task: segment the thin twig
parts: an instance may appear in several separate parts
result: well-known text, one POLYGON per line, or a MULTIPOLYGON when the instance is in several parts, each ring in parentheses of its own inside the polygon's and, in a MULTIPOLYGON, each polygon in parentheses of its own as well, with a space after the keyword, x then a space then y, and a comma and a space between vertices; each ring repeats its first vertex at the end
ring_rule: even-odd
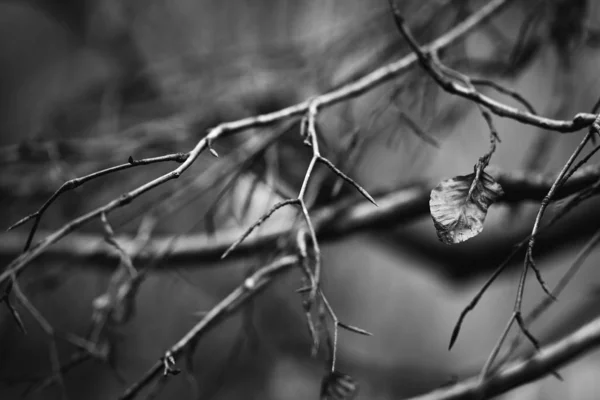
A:
MULTIPOLYGON (((428 216, 429 193, 436 184, 432 182, 373 194, 379 207, 373 207, 371 201, 356 199, 343 199, 331 204, 314 210, 310 213, 319 241, 323 242, 339 239, 356 232, 390 228, 389 221, 394 221, 394 227, 428 216)), ((542 200, 556 178, 545 174, 516 171, 508 172, 495 169, 491 173, 503 188, 504 195, 498 199, 498 203, 510 204, 542 200)), ((218 260, 226 249, 244 232, 237 229, 223 230, 214 236, 203 233, 186 235, 179 238, 169 255, 171 259, 187 259, 218 260)), ((104 238, 95 234, 85 233, 73 233, 62 241, 47 250, 47 255, 80 259, 95 258, 99 263, 114 262, 113 252, 106 248, 104 238)), ((258 252, 274 244, 279 238, 292 232, 292 226, 282 224, 264 230, 245 239, 229 257, 258 252)), ((600 169, 596 166, 588 166, 575 173, 556 193, 555 200, 561 199, 589 188, 600 179, 600 169)), ((0 253, 1 257, 11 257, 21 252, 21 245, 26 238, 23 234, 12 232, 0 235, 1 240, 0 253)), ((171 236, 157 235, 148 242, 144 256, 151 258, 156 254, 161 253, 171 241, 171 236)), ((117 235, 115 238, 128 253, 135 247, 135 238, 127 235, 117 235)))
MULTIPOLYGON (((399 30, 413 51, 423 67, 442 89, 448 92, 471 100, 477 104, 487 107, 490 111, 499 116, 509 118, 522 123, 558 132, 565 133, 579 130, 592 124, 595 118, 593 114, 582 113, 578 114, 570 121, 560 121, 536 115, 528 111, 524 111, 507 105, 491 98, 479 92, 472 87, 467 86, 448 79, 439 71, 433 67, 431 60, 431 55, 436 53, 438 49, 420 46, 410 31, 395 1, 396 0, 389 0, 393 13, 394 19, 399 30)), ((496 1, 490 1, 487 6, 491 6, 497 3, 496 1)))
POLYGON ((463 400, 480 398, 481 394, 485 394, 486 398, 491 398, 507 392, 513 389, 546 376, 552 371, 573 361, 600 345, 600 318, 597 318, 577 330, 554 343, 543 347, 532 357, 522 361, 513 362, 483 381, 476 377, 465 380, 447 388, 443 388, 405 400, 463 400))
POLYGON ((325 295, 321 290, 320 294, 327 311, 333 323, 333 341, 331 358, 330 363, 330 371, 333 372, 335 371, 336 363, 337 345, 338 339, 338 335, 339 327, 341 327, 352 332, 368 336, 373 336, 370 332, 364 330, 353 326, 342 323, 337 316, 333 308, 330 304, 325 295))
POLYGON ((515 246, 513 250, 496 269, 465 308, 462 311, 453 329, 450 340, 448 349, 450 350, 454 346, 463 323, 468 313, 475 309, 480 300, 491 285, 506 268, 512 259, 526 242, 527 241, 522 241, 520 245, 515 246))
MULTIPOLYGON (((457 338, 463 323, 468 313, 474 309, 489 287, 506 268, 514 257, 529 241, 532 236, 528 236, 520 242, 514 246, 513 250, 497 268, 484 284, 468 305, 463 309, 452 332, 449 349, 452 348, 457 338)), ((538 230, 536 235, 541 234, 543 230, 548 229, 555 224, 558 220, 566 215, 574 207, 565 207, 551 220, 543 227, 538 230)), ((595 178, 588 183, 588 186, 583 190, 593 190, 598 183, 599 178, 595 178), (589 183, 594 183, 590 186, 589 183)), ((538 194, 541 198, 544 189, 538 187, 539 191, 538 194)), ((573 203, 577 203, 584 198, 578 198, 573 199, 573 203)), ((584 174, 586 170, 582 170, 573 176, 581 175, 582 171, 584 174)), ((591 171, 596 169, 596 167, 587 168, 587 171, 591 171)), ((566 194, 564 191, 561 194, 559 190, 557 197, 566 194)), ((528 183, 532 184, 536 181, 533 179, 528 183)), ((546 182, 546 187, 550 186, 550 182, 546 182)), ((496 349, 492 352, 497 354, 496 349)), ((568 185, 569 181, 563 184, 568 185)), ((563 190, 567 187, 563 186, 562 189, 563 190)), ((553 298, 549 297, 550 301, 553 298)), ((570 182, 573 183, 572 179, 570 182)))
POLYGON ((242 233, 238 239, 229 246, 221 256, 221 260, 225 258, 241 244, 253 231, 261 225, 268 219, 278 210, 288 205, 296 205, 299 203, 298 199, 289 199, 277 203, 274 205, 265 213, 253 224, 242 233))
MULTIPOLYGON (((600 228, 587 242, 577 255, 572 263, 552 291, 553 296, 557 298, 575 276, 588 257, 600 241, 600 228)), ((530 312, 524 319, 525 325, 529 326, 543 314, 554 302, 550 297, 546 297, 530 312)), ((521 337, 517 335, 511 343, 509 348, 498 364, 501 365, 505 363, 509 359, 519 346, 521 342, 521 337)))
POLYGON ((10 226, 7 230, 12 230, 22 225, 32 219, 34 219, 34 223, 30 231, 29 235, 24 248, 24 252, 29 249, 42 217, 44 213, 59 196, 64 193, 75 189, 90 181, 112 173, 132 168, 132 167, 143 166, 156 163, 167 162, 175 162, 182 163, 187 159, 188 155, 183 153, 177 153, 158 157, 136 160, 130 157, 128 163, 112 167, 86 175, 82 177, 72 179, 64 183, 38 210, 34 213, 27 216, 10 226))
MULTIPOLYGON (((300 265, 304 274, 304 282, 308 281, 307 291, 302 288, 296 292, 310 291, 317 286, 316 278, 310 267, 307 242, 307 237, 310 235, 306 229, 299 229, 296 236, 296 244, 299 256, 300 256, 300 265)), ((313 302, 306 298, 302 303, 309 332, 312 342, 311 353, 311 357, 316 357, 320 344, 320 337, 319 332, 312 319, 312 310, 313 302)))
POLYGON ((58 383, 60 390, 62 399, 67 400, 67 395, 66 388, 62 374, 60 359, 57 346, 55 334, 55 330, 45 317, 41 314, 22 291, 15 277, 13 278, 13 290, 15 295, 36 321, 46 335, 50 336, 49 353, 53 379, 58 383))
MULTIPOLYGON (((540 226, 541 220, 545 210, 552 200, 556 192, 564 182, 564 178, 580 153, 590 139, 600 128, 598 124, 600 120, 600 115, 589 129, 589 131, 577 147, 558 175, 548 193, 542 201, 533 226, 532 232, 529 238, 523 269, 519 281, 513 312, 511 319, 517 322, 521 330, 534 346, 537 350, 540 347, 537 341, 529 331, 522 317, 522 304, 527 274, 529 269, 532 268, 536 274, 537 279, 548 296, 554 300, 554 297, 543 280, 539 271, 535 265, 533 258, 533 249, 540 226)), ((504 332, 500 339, 492 351, 490 357, 486 366, 491 367, 496 357, 506 338, 504 332)), ((481 374, 487 373, 486 369, 481 374)))
MULTIPOLYGON (((295 256, 285 256, 258 270, 244 281, 244 283, 235 289, 214 307, 190 330, 166 352, 176 362, 180 357, 192 343, 196 343, 200 338, 218 322, 235 311, 248 300, 258 293, 278 275, 294 267, 299 262, 299 257, 295 256)), ((148 370, 145 375, 126 390, 119 398, 123 400, 133 398, 144 388, 154 381, 164 370, 164 364, 162 359, 155 363, 153 367, 148 370)))
POLYGON ((512 89, 507 88, 501 85, 496 82, 489 79, 479 78, 470 78, 470 82, 474 85, 479 86, 487 86, 492 88, 498 92, 506 95, 511 97, 521 104, 526 108, 528 112, 534 115, 539 115, 531 103, 523 96, 516 91, 512 89))

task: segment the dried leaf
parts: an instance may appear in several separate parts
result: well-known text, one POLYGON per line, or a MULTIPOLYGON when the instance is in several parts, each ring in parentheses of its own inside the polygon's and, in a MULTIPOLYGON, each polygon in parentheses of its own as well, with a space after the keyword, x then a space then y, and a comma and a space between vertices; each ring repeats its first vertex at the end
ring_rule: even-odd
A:
POLYGON ((355 380, 349 375, 337 371, 333 371, 325 376, 322 381, 321 388, 321 400, 349 400, 354 399, 358 391, 358 385, 355 380))
POLYGON ((482 231, 484 222, 488 209, 503 193, 501 186, 488 174, 481 172, 480 179, 474 183, 475 173, 463 176, 459 176, 443 181, 432 190, 430 197, 430 210, 439 239, 446 244, 461 243, 477 235, 482 231), (473 183, 474 186, 469 197, 469 192, 473 183))

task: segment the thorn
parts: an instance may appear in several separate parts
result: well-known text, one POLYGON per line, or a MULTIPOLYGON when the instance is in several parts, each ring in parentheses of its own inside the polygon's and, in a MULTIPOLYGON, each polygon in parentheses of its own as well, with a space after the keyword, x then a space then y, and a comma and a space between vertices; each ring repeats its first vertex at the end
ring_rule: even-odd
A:
POLYGON ((540 271, 537 267, 533 259, 534 258, 529 255, 528 256, 528 264, 533 270, 540 285, 545 293, 554 301, 559 301, 556 297, 551 291, 545 282, 542 276, 540 271))
POLYGON ((31 214, 23 218, 14 224, 10 226, 7 230, 8 231, 12 230, 22 225, 27 222, 33 218, 37 216, 37 213, 33 213, 35 214, 31 214))
POLYGON ((448 348, 448 351, 450 351, 454 345, 458 337, 458 336, 460 329, 460 323, 457 323, 454 328, 452 332, 451 337, 448 348))
POLYGON ((552 375, 557 379, 562 382, 564 382, 564 380, 562 376, 556 371, 552 371, 552 375))
POLYGON ((527 328, 520 312, 515 313, 515 319, 524 335, 526 336, 535 348, 539 351, 541 347, 538 341, 533 335, 527 328))
POLYGON ((192 313, 193 316, 201 318, 203 318, 209 313, 206 311, 197 311, 192 313))
POLYGON ((220 259, 222 260, 226 258, 229 254, 235 247, 233 245, 231 246, 221 255, 220 259))
POLYGON ((378 207, 378 205, 374 199, 366 190, 361 187, 357 185, 357 189, 361 192, 361 194, 367 198, 371 203, 377 207, 378 207))
POLYGON ((7 296, 3 300, 5 304, 12 316, 21 332, 26 335, 27 331, 23 322, 19 314, 12 304, 7 296))
POLYGON ((130 155, 128 159, 129 164, 133 164, 131 165, 135 164, 135 161, 131 155, 130 155))
POLYGON ((288 199, 278 203, 273 206, 265 213, 238 238, 221 256, 221 260, 225 258, 243 242, 252 232, 266 221, 274 212, 283 207, 287 205, 294 204, 298 204, 298 199, 288 199))
POLYGON ((367 336, 373 336, 373 334, 363 329, 350 325, 348 325, 344 323, 338 321, 337 325, 345 329, 355 333, 367 336))
POLYGON ((319 157, 318 160, 328 166, 334 173, 353 186, 368 200, 373 204, 378 207, 377 203, 375 201, 371 195, 361 186, 357 183, 351 178, 345 174, 340 170, 328 159, 323 157, 319 157))
POLYGON ((219 157, 218 153, 217 153, 212 146, 212 141, 213 140, 209 139, 207 141, 207 146, 209 150, 209 151, 213 156, 217 158, 219 157))

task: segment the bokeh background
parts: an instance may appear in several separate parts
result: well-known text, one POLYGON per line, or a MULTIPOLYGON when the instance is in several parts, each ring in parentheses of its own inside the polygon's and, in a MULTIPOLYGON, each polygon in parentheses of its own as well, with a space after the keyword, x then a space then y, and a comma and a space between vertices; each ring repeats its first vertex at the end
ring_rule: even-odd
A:
MULTIPOLYGON (((286 0, 135 0, 27 1, 0 1, 0 222, 4 228, 39 207, 65 180, 125 161, 129 155, 139 158, 189 149, 212 125, 281 108, 337 87, 408 53, 384 1, 332 0, 309 2, 286 0), (46 142, 63 144, 50 149, 33 145, 46 142)), ((338 367, 360 381, 360 399, 396 399, 420 393, 478 372, 511 314, 522 259, 516 259, 468 318, 453 351, 446 350, 458 314, 514 244, 528 234, 538 205, 494 206, 481 236, 452 248, 439 243, 429 217, 401 225, 391 221, 386 229, 354 235, 323 246, 324 288, 340 319, 374 333, 369 338, 341 332, 338 367)), ((382 190, 469 173, 488 145, 488 130, 475 106, 442 93, 417 68, 354 100, 322 112, 321 121, 329 152, 343 160, 349 136, 359 137, 362 152, 343 168, 369 190, 382 190), (414 134, 401 117, 405 112, 440 143, 437 149, 414 134)), ((555 1, 541 2, 513 1, 506 11, 442 55, 451 65, 477 76, 488 76, 519 90, 541 113, 563 119, 591 109, 600 93, 597 65, 600 61, 593 32, 582 36, 580 30, 597 25, 599 7, 592 1, 555 1), (524 25, 532 25, 525 50, 507 67, 506 60, 524 25)), ((199 343, 195 356, 195 375, 202 399, 316 399, 325 366, 322 359, 310 359, 310 343, 298 294, 301 276, 291 273, 253 301, 246 310, 222 323, 199 343)), ((196 313, 208 309, 235 287, 262 259, 260 254, 218 263, 197 259, 170 263, 146 278, 138 293, 135 317, 115 334, 114 367, 91 361, 64 375, 70 399, 115 399, 199 319, 196 313)), ((66 258, 39 260, 22 278, 29 298, 58 330, 84 334, 90 323, 93 299, 105 291, 111 272, 104 262, 66 258)), ((22 336, 5 308, 0 311, 0 399, 18 399, 30 383, 49 374, 48 339, 24 309, 22 315, 30 333, 22 336)), ((579 141, 582 134, 559 135, 495 117, 502 142, 491 163, 506 170, 524 169, 556 173, 579 141)), ((598 315, 597 250, 553 307, 532 329, 543 344, 559 338, 598 315)), ((247 214, 240 219, 227 207, 213 207, 218 191, 200 185, 189 190, 189 201, 160 220, 155 232, 161 235, 205 231, 207 212, 216 228, 249 225, 264 209, 265 194, 257 190, 247 214)), ((56 229, 67 221, 170 169, 160 164, 131 170, 100 179, 62 197, 43 218, 42 229, 56 229)), ((538 264, 551 287, 559 279, 589 236, 599 227, 597 202, 584 203, 539 243, 538 264)), ((502 399, 596 399, 600 391, 598 354, 591 354, 561 371, 564 383, 551 376, 504 395, 502 399)), ((399 3, 421 43, 438 37, 486 2, 439 0, 420 1, 403 0, 399 3)), ((277 148, 277 176, 296 191, 310 155, 292 130, 277 148)), ((145 196, 109 218, 118 233, 134 233, 147 206, 182 186, 179 180, 145 196)), ((195 398, 189 382, 181 375, 172 378, 159 398, 195 398)), ((215 144, 222 158, 242 143, 269 130, 257 129, 215 144)), ((226 197, 239 206, 248 195, 248 179, 242 179, 226 197)), ((18 255, 7 233, 0 234, 3 266, 18 255)), ((543 297, 539 286, 531 280, 526 289, 525 309, 529 309, 543 297)), ((198 177, 216 160, 203 156, 187 174, 198 177)), ((60 398, 60 391, 54 386, 28 395, 37 399, 60 398)), ((285 224, 292 216, 284 211, 270 224, 285 224)), ((60 344, 60 356, 67 361, 73 348, 60 344)), ((99 223, 84 226, 84 232, 101 233, 99 223)))

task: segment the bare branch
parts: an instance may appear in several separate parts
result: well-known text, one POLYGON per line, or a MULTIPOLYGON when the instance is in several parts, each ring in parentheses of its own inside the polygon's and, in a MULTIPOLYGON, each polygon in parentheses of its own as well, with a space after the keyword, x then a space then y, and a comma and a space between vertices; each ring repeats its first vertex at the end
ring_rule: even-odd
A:
POLYGON ((22 225, 32 219, 34 219, 34 224, 30 231, 29 237, 26 242, 24 250, 28 250, 31 244, 38 226, 44 213, 59 196, 64 193, 75 189, 90 181, 112 173, 128 169, 134 167, 147 165, 157 163, 174 161, 182 164, 187 158, 187 154, 180 153, 138 160, 135 160, 130 156, 127 164, 123 164, 92 173, 83 177, 72 179, 66 182, 34 213, 23 218, 9 227, 8 230, 14 229, 22 225))
POLYGON ((479 86, 487 86, 492 88, 500 93, 507 95, 511 97, 522 104, 526 108, 528 112, 534 115, 539 115, 531 103, 520 94, 516 91, 505 87, 489 79, 479 78, 470 78, 470 82, 474 85, 479 86))
MULTIPOLYGON (((428 216, 429 193, 436 183, 416 185, 401 189, 373 194, 378 207, 374 208, 370 201, 357 199, 344 199, 312 211, 311 216, 319 241, 323 242, 336 240, 352 233, 390 227, 390 221, 394 221, 396 226, 428 216)), ((221 231, 215 236, 200 233, 179 237, 177 243, 172 243, 172 236, 157 236, 149 240, 145 257, 153 257, 157 254, 161 254, 166 247, 173 246, 168 256, 172 259, 190 259, 217 260, 244 233, 237 229, 226 231, 221 231)), ((541 201, 547 193, 555 179, 545 174, 523 172, 519 171, 505 172, 495 169, 490 172, 503 187, 504 195, 497 201, 509 204, 530 201, 541 201)), ((113 253, 105 244, 104 238, 95 234, 73 233, 59 243, 49 248, 46 254, 58 257, 95 258, 99 261, 108 261, 112 263, 114 259, 113 253)), ((262 231, 245 239, 230 256, 257 252, 274 244, 278 238, 291 233, 292 226, 281 225, 262 231)), ((590 187, 600 179, 600 168, 596 166, 587 166, 576 172, 556 193, 555 200, 561 199, 590 187)), ((13 256, 21 251, 21 244, 25 238, 22 234, 12 232, 0 234, 0 256, 13 256)), ((135 238, 125 235, 114 236, 126 252, 130 254, 135 245, 135 238)))
MULTIPOLYGON (((418 58, 420 63, 427 72, 438 84, 441 88, 450 93, 469 99, 478 104, 486 107, 496 115, 512 119, 525 124, 532 125, 549 130, 563 133, 567 133, 579 130, 588 126, 594 122, 595 118, 594 114, 579 113, 571 121, 563 121, 539 116, 507 105, 491 98, 479 92, 473 88, 456 82, 444 76, 444 74, 437 69, 432 61, 432 54, 434 54, 439 50, 431 47, 421 47, 410 31, 394 0, 390 0, 396 24, 402 35, 418 58)), ((498 2, 492 1, 486 6, 490 6, 498 2)))
POLYGON ((405 400, 463 400, 481 398, 491 398, 507 392, 515 388, 544 377, 552 371, 573 361, 590 350, 600 346, 600 318, 597 318, 569 335, 554 343, 541 348, 535 355, 528 359, 511 363, 497 373, 482 381, 477 377, 465 380, 450 387, 436 390, 423 395, 405 400))
POLYGON ((253 231, 261 225, 274 213, 278 210, 288 205, 296 205, 300 202, 296 199, 288 199, 278 203, 273 206, 252 225, 244 232, 240 236, 237 240, 230 245, 221 256, 221 260, 225 258, 243 242, 253 231))
MULTIPOLYGON (((217 323, 225 317, 230 315, 248 300, 257 294, 277 276, 290 269, 298 263, 300 257, 294 256, 285 256, 258 270, 253 274, 214 307, 189 331, 176 343, 167 350, 165 354, 172 358, 171 368, 176 362, 183 355, 189 346, 195 343, 208 331, 217 323)), ((134 398, 143 388, 147 386, 164 371, 164 363, 162 359, 155 363, 153 367, 147 371, 145 375, 126 390, 120 398, 122 400, 134 398)))
MULTIPOLYGON (((563 276, 552 291, 553 296, 557 298, 580 269, 588 257, 600 241, 600 230, 597 230, 595 234, 590 238, 586 244, 580 251, 563 276)), ((525 324, 529 326, 545 312, 553 303, 552 298, 546 296, 524 319, 525 324)), ((499 363, 500 366, 509 359, 519 346, 521 342, 521 337, 517 336, 512 342, 508 350, 499 363)))
POLYGON ((53 379, 57 382, 60 388, 61 396, 63 400, 67 398, 66 389, 63 378, 60 359, 55 334, 55 330, 45 317, 41 314, 22 291, 16 279, 14 276, 12 282, 15 295, 36 321, 45 333, 50 337, 49 352, 53 379))
MULTIPOLYGON (((514 319, 518 324, 521 330, 536 348, 539 348, 537 341, 529 331, 521 315, 522 304, 527 274, 530 267, 534 270, 537 279, 543 289, 550 298, 554 299, 554 295, 550 291, 543 280, 539 271, 535 265, 533 257, 533 249, 543 214, 556 192, 567 180, 569 171, 575 160, 592 136, 596 134, 600 129, 600 115, 590 127, 588 133, 577 147, 558 175, 547 194, 542 201, 540 208, 537 214, 529 240, 522 273, 519 281, 513 314, 514 319)), ((492 352, 492 355, 486 364, 489 369, 506 338, 504 333, 492 352)), ((484 368, 483 375, 488 372, 484 368)))
MULTIPOLYGON (((530 235, 514 246, 512 251, 497 268, 484 284, 468 305, 463 309, 452 332, 449 347, 450 350, 453 346, 457 338, 463 322, 469 312, 473 310, 489 287, 506 268, 515 255, 530 241, 532 235, 530 235)), ((572 209, 572 207, 562 209, 551 221, 550 221, 542 228, 538 229, 535 235, 540 234, 543 229, 547 229, 550 227, 572 209)), ((598 183, 597 179, 596 182, 592 184, 578 193, 586 193, 592 190, 598 183)), ((495 355, 499 353, 499 349, 494 349, 491 353, 495 355)), ((490 368, 493 359, 490 359, 488 368, 490 368)), ((576 201, 580 200, 579 194, 574 200, 576 201)), ((594 169, 597 167, 592 167, 587 169, 590 170, 594 169)), ((551 186, 550 182, 546 182, 548 186, 551 186)), ((514 314, 511 318, 517 317, 514 314)), ((551 295, 549 298, 554 299, 551 295)), ((535 339, 533 342, 536 343, 535 339)))
POLYGON ((318 161, 326 165, 337 175, 343 180, 347 182, 357 189, 360 193, 362 195, 369 201, 374 205, 377 206, 377 204, 371 195, 363 188, 351 178, 338 169, 332 162, 327 159, 323 157, 318 157, 318 161))
POLYGON ((515 246, 513 250, 496 269, 469 303, 462 311, 453 329, 449 344, 449 351, 454 346, 463 323, 468 313, 472 311, 490 286, 506 268, 508 264, 526 242, 527 241, 522 241, 519 245, 515 246))

